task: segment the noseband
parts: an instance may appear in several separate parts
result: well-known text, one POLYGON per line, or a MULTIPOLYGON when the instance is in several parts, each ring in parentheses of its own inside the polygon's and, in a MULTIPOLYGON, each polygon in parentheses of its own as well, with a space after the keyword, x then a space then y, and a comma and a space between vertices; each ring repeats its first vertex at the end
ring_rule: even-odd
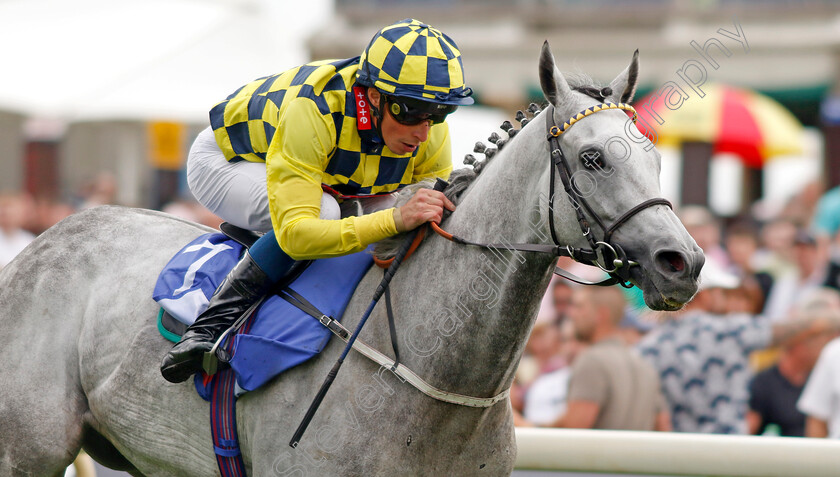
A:
MULTIPOLYGON (((670 202, 663 198, 649 199, 631 208, 607 227, 571 181, 571 170, 560 145, 559 138, 571 125, 583 118, 596 112, 609 109, 620 109, 633 112, 635 121, 635 110, 629 105, 622 103, 603 103, 582 111, 563 124, 562 128, 556 125, 553 118, 553 108, 546 109, 550 153, 552 162, 549 197, 549 226, 554 245, 538 244, 517 244, 501 243, 489 244, 470 241, 444 231, 434 222, 428 223, 434 230, 445 238, 457 243, 491 249, 530 252, 548 253, 558 256, 568 256, 579 262, 598 266, 611 277, 599 282, 588 282, 556 266, 554 273, 573 281, 587 285, 609 286, 617 283, 630 289, 629 271, 632 266, 638 266, 637 262, 629 260, 620 245, 611 243, 612 235, 618 228, 644 209, 656 205, 665 205, 672 207, 670 202), (571 203, 576 212, 581 231, 591 249, 578 248, 560 244, 555 232, 553 207, 554 206, 556 175, 559 175, 571 203), (603 240, 596 240, 583 209, 588 213, 604 233, 603 240)), ((391 340, 395 357, 394 361, 356 340, 353 347, 409 382, 422 392, 441 401, 475 407, 487 408, 508 397, 509 389, 489 398, 477 398, 444 391, 433 387, 400 363, 394 317, 387 288, 385 295, 391 340)), ((423 239, 425 229, 421 229, 410 250, 416 248, 423 239)), ((375 260, 380 267, 387 268, 395 258, 390 260, 375 260)), ((320 319, 317 313, 311 313, 313 317, 320 319)), ((335 333, 341 335, 337 330, 331 329, 335 333)))
MULTIPOLYGON (((612 109, 620 109, 632 112, 634 123, 637 117, 634 107, 624 103, 601 103, 580 112, 571 118, 560 127, 556 125, 553 115, 553 105, 545 110, 548 133, 547 138, 550 144, 550 158, 552 162, 548 203, 549 209, 549 227, 553 245, 522 243, 517 244, 501 243, 490 244, 471 241, 447 232, 434 222, 429 223, 432 229, 444 238, 460 244, 492 249, 526 252, 548 253, 558 256, 567 256, 578 262, 598 267, 609 275, 607 279, 597 282, 587 281, 556 266, 554 273, 577 283, 587 285, 608 286, 616 284, 629 288, 633 286, 629 280, 631 267, 640 265, 635 261, 629 260, 623 249, 617 244, 611 242, 613 233, 622 225, 646 208, 658 205, 665 205, 673 209, 671 202, 663 198, 655 198, 647 200, 629 209, 610 225, 606 226, 584 197, 573 184, 571 170, 560 145, 559 137, 579 120, 597 112, 612 109), (555 184, 558 174, 574 209, 583 235, 589 244, 589 249, 560 244, 555 232, 554 215, 555 184), (593 234, 586 212, 604 233, 602 240, 598 240, 593 234)), ((386 269, 389 265, 391 260, 377 260, 377 265, 386 269)), ((418 246, 424 235, 420 233, 413 247, 418 246)))
MULTIPOLYGON (((620 245, 611 242, 612 235, 618 228, 644 209, 657 205, 666 205, 673 209, 671 202, 663 198, 655 198, 647 200, 629 209, 610 225, 606 226, 571 180, 572 175, 570 167, 560 144, 560 136, 579 120, 597 112, 612 109, 620 109, 634 113, 632 119, 636 123, 637 115, 635 109, 627 103, 602 103, 583 110, 572 117, 561 126, 557 126, 554 120, 554 106, 546 107, 547 138, 550 144, 550 154, 552 163, 549 194, 549 228, 554 245, 561 247, 555 231, 554 220, 555 176, 559 175, 565 190, 574 209, 583 235, 597 258, 590 261, 609 274, 611 278, 602 282, 588 284, 607 285, 618 283, 627 288, 633 286, 629 282, 629 271, 632 266, 638 266, 637 262, 629 260, 620 245), (603 239, 599 241, 593 234, 591 226, 584 209, 603 232, 603 239)), ((580 282, 577 278, 558 268, 555 273, 569 279, 580 282)))

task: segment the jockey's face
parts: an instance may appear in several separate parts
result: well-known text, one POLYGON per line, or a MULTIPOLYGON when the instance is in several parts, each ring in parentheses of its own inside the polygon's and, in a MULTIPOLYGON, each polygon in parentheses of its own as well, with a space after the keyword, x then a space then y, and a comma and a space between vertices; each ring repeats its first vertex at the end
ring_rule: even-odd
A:
POLYGON ((396 121, 388 110, 388 108, 381 108, 380 104, 382 100, 382 96, 376 88, 368 88, 368 96, 372 105, 378 108, 382 111, 382 121, 381 128, 382 138, 388 148, 393 152, 399 155, 412 154, 420 144, 428 139, 428 135, 431 124, 431 120, 427 120, 414 125, 405 125, 396 121))

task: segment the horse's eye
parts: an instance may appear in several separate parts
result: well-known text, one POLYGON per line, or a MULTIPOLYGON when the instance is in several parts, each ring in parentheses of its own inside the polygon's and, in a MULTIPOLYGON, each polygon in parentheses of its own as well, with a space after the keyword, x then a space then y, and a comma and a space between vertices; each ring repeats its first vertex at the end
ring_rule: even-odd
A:
POLYGON ((580 158, 586 168, 591 169, 604 169, 606 165, 605 162, 604 157, 600 150, 594 149, 589 149, 581 152, 580 154, 580 158))

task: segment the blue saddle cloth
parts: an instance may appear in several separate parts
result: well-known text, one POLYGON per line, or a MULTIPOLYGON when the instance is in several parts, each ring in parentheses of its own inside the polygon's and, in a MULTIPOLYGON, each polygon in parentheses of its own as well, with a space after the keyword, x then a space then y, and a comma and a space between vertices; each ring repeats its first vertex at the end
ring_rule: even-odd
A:
MULTIPOLYGON (((232 343, 225 343, 232 356, 230 364, 235 373, 238 387, 245 391, 254 390, 284 371, 306 361, 321 352, 333 334, 318 321, 278 296, 271 296, 265 300, 249 324, 246 332, 235 335, 232 343)), ((243 253, 243 247, 221 233, 201 235, 175 255, 160 274, 152 297, 180 322, 190 325, 205 308, 214 291, 243 253)), ((340 319, 357 285, 372 264, 372 256, 365 251, 350 255, 314 261, 289 287, 305 298, 323 313, 336 319, 340 319)))

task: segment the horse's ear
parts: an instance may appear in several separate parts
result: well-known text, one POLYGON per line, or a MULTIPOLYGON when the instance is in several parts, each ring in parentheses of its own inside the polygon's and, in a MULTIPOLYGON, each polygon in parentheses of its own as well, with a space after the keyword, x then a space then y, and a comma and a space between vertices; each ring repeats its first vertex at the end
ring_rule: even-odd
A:
POLYGON ((571 90, 565 79, 556 66, 555 61, 547 40, 546 40, 542 47, 539 65, 539 74, 541 87, 546 99, 557 108, 564 102, 563 100, 571 94, 571 90))
POLYGON ((613 101, 623 103, 629 103, 633 98, 635 94, 638 80, 639 59, 639 51, 637 48, 634 53, 631 61, 628 67, 613 80, 610 84, 613 93, 610 97, 613 101))

